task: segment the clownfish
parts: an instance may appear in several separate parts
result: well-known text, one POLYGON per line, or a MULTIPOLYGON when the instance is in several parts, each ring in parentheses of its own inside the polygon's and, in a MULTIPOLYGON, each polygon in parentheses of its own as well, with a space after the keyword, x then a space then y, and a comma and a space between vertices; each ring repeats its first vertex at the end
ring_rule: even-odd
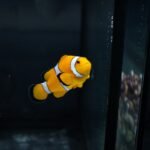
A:
POLYGON ((58 63, 54 67, 47 71, 44 75, 44 79, 45 81, 43 83, 35 84, 32 89, 32 95, 34 99, 39 100, 46 100, 49 94, 52 94, 57 98, 63 97, 66 93, 72 89, 78 88, 82 88, 83 85, 86 80, 90 78, 90 74, 92 66, 90 61, 85 57, 75 56, 69 55, 65 55, 61 57, 58 63))

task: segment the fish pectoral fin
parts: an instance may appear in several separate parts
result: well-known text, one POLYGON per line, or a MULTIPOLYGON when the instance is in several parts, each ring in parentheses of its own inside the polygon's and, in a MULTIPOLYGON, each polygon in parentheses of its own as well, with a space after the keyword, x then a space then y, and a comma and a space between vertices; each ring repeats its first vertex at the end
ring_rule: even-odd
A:
POLYGON ((62 73, 60 76, 61 80, 66 84, 69 85, 73 85, 74 83, 74 78, 72 74, 68 73, 62 73))

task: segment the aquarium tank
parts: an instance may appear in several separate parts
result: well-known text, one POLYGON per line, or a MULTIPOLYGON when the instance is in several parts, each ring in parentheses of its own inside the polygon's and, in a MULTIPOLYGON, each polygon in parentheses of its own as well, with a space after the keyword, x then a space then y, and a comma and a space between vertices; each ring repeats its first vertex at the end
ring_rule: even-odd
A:
MULTIPOLYGON (((5 150, 81 150, 105 150, 111 139, 115 140, 115 149, 118 150, 136 149, 136 135, 138 127, 138 115, 140 108, 140 96, 142 89, 145 61, 145 48, 147 35, 146 10, 146 1, 141 0, 129 2, 124 5, 121 0, 38 0, 0 0, 0 81, 1 85, 0 90, 0 149, 5 150), (84 83, 82 88, 75 88, 79 86, 73 86, 70 91, 70 86, 63 81, 71 82, 83 75, 76 66, 79 61, 75 60, 70 63, 64 63, 63 67, 71 67, 72 74, 71 78, 62 76, 67 72, 61 71, 56 75, 57 70, 51 78, 50 82, 55 79, 58 81, 59 85, 63 86, 65 90, 69 88, 65 95, 62 94, 58 100, 59 93, 53 96, 49 88, 50 86, 55 86, 55 82, 49 84, 49 77, 46 81, 45 73, 56 66, 59 62, 60 58, 65 55, 79 57, 86 57, 91 63, 92 68, 90 74, 90 78, 84 83), (113 91, 110 78, 115 75, 111 68, 118 61, 122 70, 118 70, 119 95, 118 99, 112 100, 119 102, 117 109, 116 120, 116 129, 112 129, 116 135, 112 138, 111 135, 108 141, 106 132, 111 128, 111 124, 108 125, 109 108, 110 96, 113 91), (36 100, 32 92, 34 86, 39 83, 40 89, 50 94, 43 100, 36 100), (119 41, 122 41, 122 46, 116 47, 122 56, 119 60, 115 54, 115 42, 119 45, 119 41), (122 9, 122 13, 117 12, 122 9), (112 60, 117 60, 113 64, 112 60)), ((81 69, 85 70, 85 64, 81 69)))

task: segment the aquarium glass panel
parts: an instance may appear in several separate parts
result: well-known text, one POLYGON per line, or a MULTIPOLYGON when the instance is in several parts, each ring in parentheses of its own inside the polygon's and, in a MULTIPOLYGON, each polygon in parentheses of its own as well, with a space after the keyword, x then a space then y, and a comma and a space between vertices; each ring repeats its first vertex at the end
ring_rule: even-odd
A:
POLYGON ((146 49, 147 30, 146 13, 145 5, 144 1, 138 1, 138 2, 134 0, 135 1, 128 1, 126 19, 125 29, 124 50, 123 62, 121 80, 120 98, 119 100, 118 121, 117 135, 116 146, 116 150, 136 150, 136 137, 138 130, 140 104, 142 89, 144 72, 146 49))

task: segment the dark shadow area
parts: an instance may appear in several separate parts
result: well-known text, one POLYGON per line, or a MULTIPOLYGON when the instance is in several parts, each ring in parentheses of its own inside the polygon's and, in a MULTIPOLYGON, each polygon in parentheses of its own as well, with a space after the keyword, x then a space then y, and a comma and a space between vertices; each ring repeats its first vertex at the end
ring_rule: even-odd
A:
POLYGON ((111 19, 113 15, 113 0, 100 0, 102 1, 92 0, 85 1, 79 0, 23 0, 19 1, 3 0, 0 3, 0 63, 0 81, 1 85, 0 90, 1 94, 0 99, 0 149, 7 150, 13 149, 18 150, 42 149, 45 150, 79 150, 90 149, 98 150, 103 149, 104 144, 106 111, 107 104, 109 69, 110 71, 111 41, 111 36, 112 32, 111 23, 111 19), (83 89, 74 90, 69 92, 62 98, 58 100, 51 95, 46 101, 40 103, 32 100, 29 93, 29 87, 33 84, 42 82, 42 74, 56 64, 60 57, 65 54, 87 56, 92 61, 94 72, 94 78, 86 83, 83 89))

